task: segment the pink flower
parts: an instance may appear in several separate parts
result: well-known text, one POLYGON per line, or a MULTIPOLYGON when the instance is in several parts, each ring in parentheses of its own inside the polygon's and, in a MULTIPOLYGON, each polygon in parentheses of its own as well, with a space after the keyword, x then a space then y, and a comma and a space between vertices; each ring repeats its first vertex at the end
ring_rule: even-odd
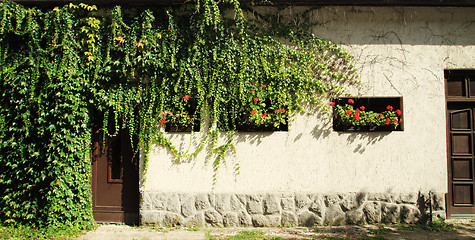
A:
POLYGON ((352 111, 350 110, 346 110, 346 114, 349 115, 353 114, 352 113, 352 111))
POLYGON ((256 114, 256 111, 252 110, 251 113, 252 114, 256 114))
POLYGON ((256 102, 260 100, 258 98, 254 98, 254 102, 255 100, 256 102))
POLYGON ((166 116, 167 115, 167 111, 163 111, 162 114, 162 115, 166 116))
POLYGON ((162 124, 166 122, 166 119, 162 119, 161 118, 160 123, 162 123, 162 124))
POLYGON ((360 106, 360 109, 364 111, 365 109, 365 107, 364 106, 360 106))
POLYGON ((402 114, 401 109, 400 111, 399 109, 394 112, 399 116, 402 114))
POLYGON ((353 99, 349 99, 348 102, 350 104, 354 104, 354 100, 353 99))
POLYGON ((189 95, 187 95, 182 98, 187 101, 189 100, 189 95))
POLYGON ((387 110, 392 111, 393 109, 394 108, 390 105, 388 105, 387 108, 387 110))
POLYGON ((335 102, 331 102, 330 105, 330 106, 334 106, 335 104, 335 102))

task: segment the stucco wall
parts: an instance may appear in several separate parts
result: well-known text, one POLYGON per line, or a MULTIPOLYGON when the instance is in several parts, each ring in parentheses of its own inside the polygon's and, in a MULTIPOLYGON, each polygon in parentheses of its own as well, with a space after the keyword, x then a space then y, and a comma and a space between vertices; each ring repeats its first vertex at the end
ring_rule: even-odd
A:
MULTIPOLYGON (((299 192, 325 193, 368 192, 408 193, 433 191, 447 192, 447 176, 445 114, 444 69, 465 68, 475 68, 475 8, 373 7, 325 7, 309 11, 310 21, 321 24, 313 29, 316 35, 340 44, 354 56, 364 87, 351 90, 355 96, 402 96, 404 107, 404 132, 363 133, 345 133, 332 131, 330 119, 325 115, 296 115, 291 120, 288 132, 260 133, 238 133, 236 140, 236 154, 228 156, 226 165, 219 169, 217 185, 212 186, 213 170, 210 162, 206 164, 205 153, 188 163, 174 164, 173 158, 167 149, 156 147, 151 155, 145 183, 141 190, 148 192, 234 193, 299 192), (240 175, 235 174, 236 163, 240 165, 240 175)), ((298 16, 309 8, 294 7, 279 11, 275 8, 261 7, 255 11, 275 12, 284 18, 298 16)), ((189 144, 190 134, 168 134, 175 144, 185 151, 189 144)))

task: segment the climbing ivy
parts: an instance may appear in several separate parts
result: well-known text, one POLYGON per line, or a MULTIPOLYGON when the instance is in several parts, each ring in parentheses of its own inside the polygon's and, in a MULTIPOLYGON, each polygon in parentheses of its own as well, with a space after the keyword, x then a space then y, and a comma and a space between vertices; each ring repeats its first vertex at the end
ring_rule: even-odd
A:
POLYGON ((122 128, 129 128, 132 140, 137 138, 135 152, 139 149, 148 157, 152 144, 167 146, 176 157, 178 164, 183 157, 192 158, 207 145, 211 150, 209 154, 216 173, 228 151, 233 149, 233 132, 247 126, 271 126, 276 129, 286 125, 294 113, 303 112, 307 106, 322 106, 326 98, 343 93, 342 83, 357 82, 350 56, 336 45, 318 38, 299 26, 252 14, 242 8, 237 0, 195 0, 178 6, 156 7, 120 7, 100 9, 93 5, 73 4, 51 9, 29 8, 4 0, 0 4, 0 135, 1 139, 0 150, 0 224, 24 224, 33 222, 40 226, 70 226, 84 229, 93 226, 91 204, 89 151, 92 124, 102 118, 105 134, 114 135, 122 128), (193 152, 182 152, 176 149, 163 131, 165 124, 175 124, 200 130, 201 142, 193 152), (229 132, 223 145, 218 144, 219 132, 229 132), (273 32, 260 26, 272 26, 273 32))

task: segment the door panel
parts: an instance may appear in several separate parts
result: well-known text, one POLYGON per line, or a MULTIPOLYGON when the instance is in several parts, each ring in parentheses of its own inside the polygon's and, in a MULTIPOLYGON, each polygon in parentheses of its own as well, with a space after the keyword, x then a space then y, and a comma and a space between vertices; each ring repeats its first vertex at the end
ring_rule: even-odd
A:
POLYGON ((447 200, 447 209, 449 217, 464 214, 475 214, 475 210, 474 201, 475 197, 474 188, 474 164, 475 155, 473 151, 475 131, 474 130, 474 118, 475 102, 468 102, 462 103, 458 102, 456 103, 447 103, 448 113, 448 117, 447 126, 449 139, 448 154, 448 162, 449 188, 447 200))
POLYGON ((101 130, 102 120, 98 120, 96 125, 93 130, 92 139, 92 150, 91 154, 92 166, 92 180, 93 204, 93 211, 95 220, 99 222, 117 222, 134 223, 138 222, 139 196, 138 183, 139 179, 138 168, 138 158, 134 157, 133 150, 129 135, 127 129, 120 130, 116 136, 108 136, 101 130))

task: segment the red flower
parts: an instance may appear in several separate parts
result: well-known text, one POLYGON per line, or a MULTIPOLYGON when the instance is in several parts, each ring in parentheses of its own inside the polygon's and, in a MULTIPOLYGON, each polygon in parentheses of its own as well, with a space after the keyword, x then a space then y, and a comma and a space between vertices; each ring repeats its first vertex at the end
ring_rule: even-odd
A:
POLYGON ((399 121, 396 119, 394 119, 393 122, 396 123, 399 121))
POLYGON ((251 113, 252 114, 256 114, 256 111, 252 110, 251 113))
POLYGON ((330 106, 334 106, 335 104, 335 102, 331 102, 330 105, 330 106))
POLYGON ((354 100, 353 99, 349 99, 348 102, 350 104, 354 104, 354 100))
POLYGON ((399 109, 394 112, 399 116, 401 115, 401 109, 400 111, 399 109))
POLYGON ((360 116, 359 115, 355 115, 354 118, 356 120, 360 120, 360 116))
POLYGON ((387 108, 387 110, 392 111, 393 109, 394 108, 390 105, 388 105, 387 108))
POLYGON ((162 124, 166 122, 166 119, 162 119, 161 118, 160 123, 162 123, 162 124))
POLYGON ((379 114, 380 118, 383 118, 382 114, 379 114))
POLYGON ((182 98, 187 101, 189 100, 189 95, 187 95, 182 98))
POLYGON ((285 112, 287 110, 284 109, 280 109, 280 112, 285 112))
POLYGON ((193 120, 195 119, 191 120, 193 122, 196 120, 193 120))
POLYGON ((403 122, 403 121, 402 117, 399 121, 399 122, 403 122))
POLYGON ((254 102, 255 100, 256 102, 260 100, 258 98, 254 98, 254 102))
POLYGON ((267 114, 262 114, 262 117, 267 117, 267 114))
POLYGON ((278 113, 280 112, 280 109, 276 109, 275 112, 278 113))
POLYGON ((256 90, 252 89, 251 92, 254 92, 256 90))
POLYGON ((366 107, 362 106, 359 108, 364 111, 366 109, 364 108, 366 107))
POLYGON ((387 118, 384 124, 387 125, 389 125, 391 121, 389 118, 387 118))
POLYGON ((350 110, 346 110, 346 114, 351 115, 352 113, 352 111, 350 110))
POLYGON ((360 110, 358 109, 356 109, 355 114, 358 115, 360 114, 360 110))
POLYGON ((264 85, 261 86, 264 88, 266 88, 268 86, 264 84, 264 85))

